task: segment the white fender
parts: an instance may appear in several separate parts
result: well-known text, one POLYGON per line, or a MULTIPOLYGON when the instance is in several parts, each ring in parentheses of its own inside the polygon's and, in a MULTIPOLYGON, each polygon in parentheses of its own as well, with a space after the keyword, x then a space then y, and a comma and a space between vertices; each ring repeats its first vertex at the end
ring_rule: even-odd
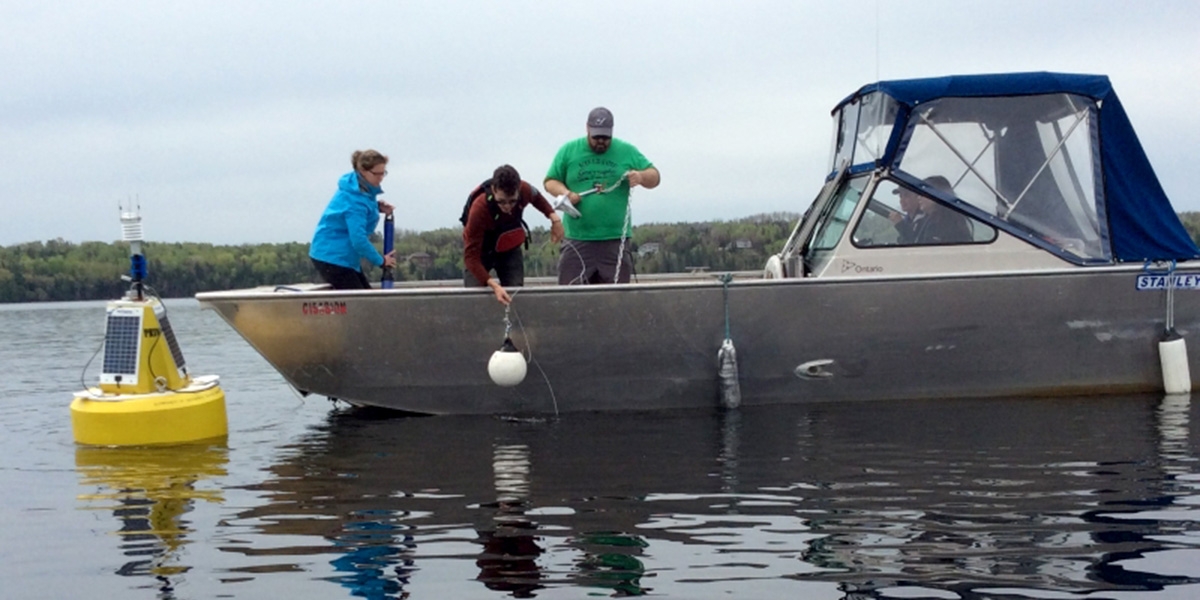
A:
POLYGON ((783 264, 779 255, 777 254, 771 256, 766 263, 763 273, 763 279, 784 279, 783 264))
POLYGON ((1166 394, 1189 394, 1191 390, 1191 380, 1185 340, 1177 335, 1173 335, 1158 344, 1163 377, 1164 390, 1166 394))

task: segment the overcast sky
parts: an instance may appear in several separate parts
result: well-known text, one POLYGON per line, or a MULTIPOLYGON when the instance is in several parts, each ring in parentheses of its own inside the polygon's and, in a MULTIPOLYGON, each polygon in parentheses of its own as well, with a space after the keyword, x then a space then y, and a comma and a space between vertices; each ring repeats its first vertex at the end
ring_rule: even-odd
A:
POLYGON ((1200 1, 1175 0, 1137 2, 1024 0, 654 1, 464 1, 320 2, 299 0, 171 2, 81 0, 0 3, 0 203, 0 245, 59 238, 74 242, 119 239, 119 204, 139 203, 148 240, 226 244, 307 241, 354 149, 375 148, 391 157, 384 198, 397 205, 398 228, 421 231, 456 225, 466 193, 500 164, 510 163, 538 187, 559 145, 583 134, 587 111, 602 104, 615 114, 615 135, 636 144, 663 174, 660 188, 634 192, 633 218, 636 223, 732 219, 769 211, 802 211, 821 186, 829 148, 832 106, 861 85, 882 79, 1039 70, 1109 75, 1176 210, 1200 210, 1200 196, 1184 162, 1200 149, 1200 1))

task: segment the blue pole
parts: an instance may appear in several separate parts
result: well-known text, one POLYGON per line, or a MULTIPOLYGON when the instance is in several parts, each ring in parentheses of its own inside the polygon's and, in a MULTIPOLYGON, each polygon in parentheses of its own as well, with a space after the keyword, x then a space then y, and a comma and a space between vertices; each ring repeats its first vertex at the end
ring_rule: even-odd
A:
MULTIPOLYGON (((384 222, 383 247, 383 252, 385 256, 393 251, 394 245, 394 214, 387 214, 384 222)), ((394 282, 393 269, 384 265, 381 280, 381 288, 385 289, 389 289, 393 288, 394 282)))
POLYGON ((130 260, 131 264, 130 273, 137 295, 139 301, 143 300, 143 280, 147 277, 148 271, 148 263, 142 251, 140 242, 131 242, 131 251, 130 260))

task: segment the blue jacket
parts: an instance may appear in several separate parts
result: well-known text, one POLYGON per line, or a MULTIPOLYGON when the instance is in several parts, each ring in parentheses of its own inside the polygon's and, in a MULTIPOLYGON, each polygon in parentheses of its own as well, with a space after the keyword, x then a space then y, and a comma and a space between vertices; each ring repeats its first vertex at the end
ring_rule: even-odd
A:
POLYGON ((376 197, 383 189, 366 184, 367 192, 362 191, 357 173, 350 172, 340 178, 337 191, 331 199, 319 221, 310 248, 310 258, 359 271, 361 267, 360 259, 364 258, 376 266, 383 266, 383 257, 368 239, 375 230, 380 218, 376 197))

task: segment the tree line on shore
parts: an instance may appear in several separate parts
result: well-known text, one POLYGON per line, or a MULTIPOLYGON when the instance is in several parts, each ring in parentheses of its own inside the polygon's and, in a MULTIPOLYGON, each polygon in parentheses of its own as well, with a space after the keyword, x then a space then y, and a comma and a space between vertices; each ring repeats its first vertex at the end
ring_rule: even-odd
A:
MULTIPOLYGON (((143 242, 148 269, 146 284, 162 297, 187 297, 203 291, 320 281, 308 257, 308 243, 221 245, 181 242, 143 242)), ((129 245, 125 242, 70 242, 59 239, 0 247, 0 303, 112 299, 120 297, 131 285, 120 278, 130 272, 129 245)), ((769 255, 779 252, 799 215, 788 213, 771 213, 733 221, 639 225, 630 240, 637 273, 683 272, 700 267, 718 271, 761 269, 769 255)), ((414 280, 461 279, 463 271, 461 226, 424 232, 398 231, 394 245, 399 263, 394 275, 397 281, 414 280)), ((526 276, 549 276, 557 274, 558 246, 550 244, 547 228, 534 228, 531 245, 525 253, 526 276)), ((379 275, 378 268, 367 273, 375 280, 379 275)), ((376 235, 377 248, 383 244, 376 235)))
MULTIPOLYGON (((148 265, 147 284, 161 297, 188 297, 203 291, 320 281, 308 257, 308 243, 217 245, 205 243, 144 242, 143 246, 148 265)), ((768 256, 780 251, 799 215, 791 213, 770 213, 732 221, 639 225, 630 241, 636 273, 666 273, 705 269, 716 272, 762 269, 768 256)), ((131 285, 120 277, 129 273, 129 245, 124 242, 70 242, 59 239, 0 247, 0 303, 110 299, 120 297, 131 285)), ((424 232, 398 231, 395 242, 398 265, 394 275, 398 281, 461 279, 463 271, 461 226, 424 232)), ((526 276, 551 276, 557 273, 558 248, 550 243, 547 229, 534 228, 531 245, 525 253, 526 276)), ((1190 236, 1200 244, 1200 212, 1186 212, 1178 214, 1190 236)), ((377 268, 369 274, 378 279, 377 268)))

